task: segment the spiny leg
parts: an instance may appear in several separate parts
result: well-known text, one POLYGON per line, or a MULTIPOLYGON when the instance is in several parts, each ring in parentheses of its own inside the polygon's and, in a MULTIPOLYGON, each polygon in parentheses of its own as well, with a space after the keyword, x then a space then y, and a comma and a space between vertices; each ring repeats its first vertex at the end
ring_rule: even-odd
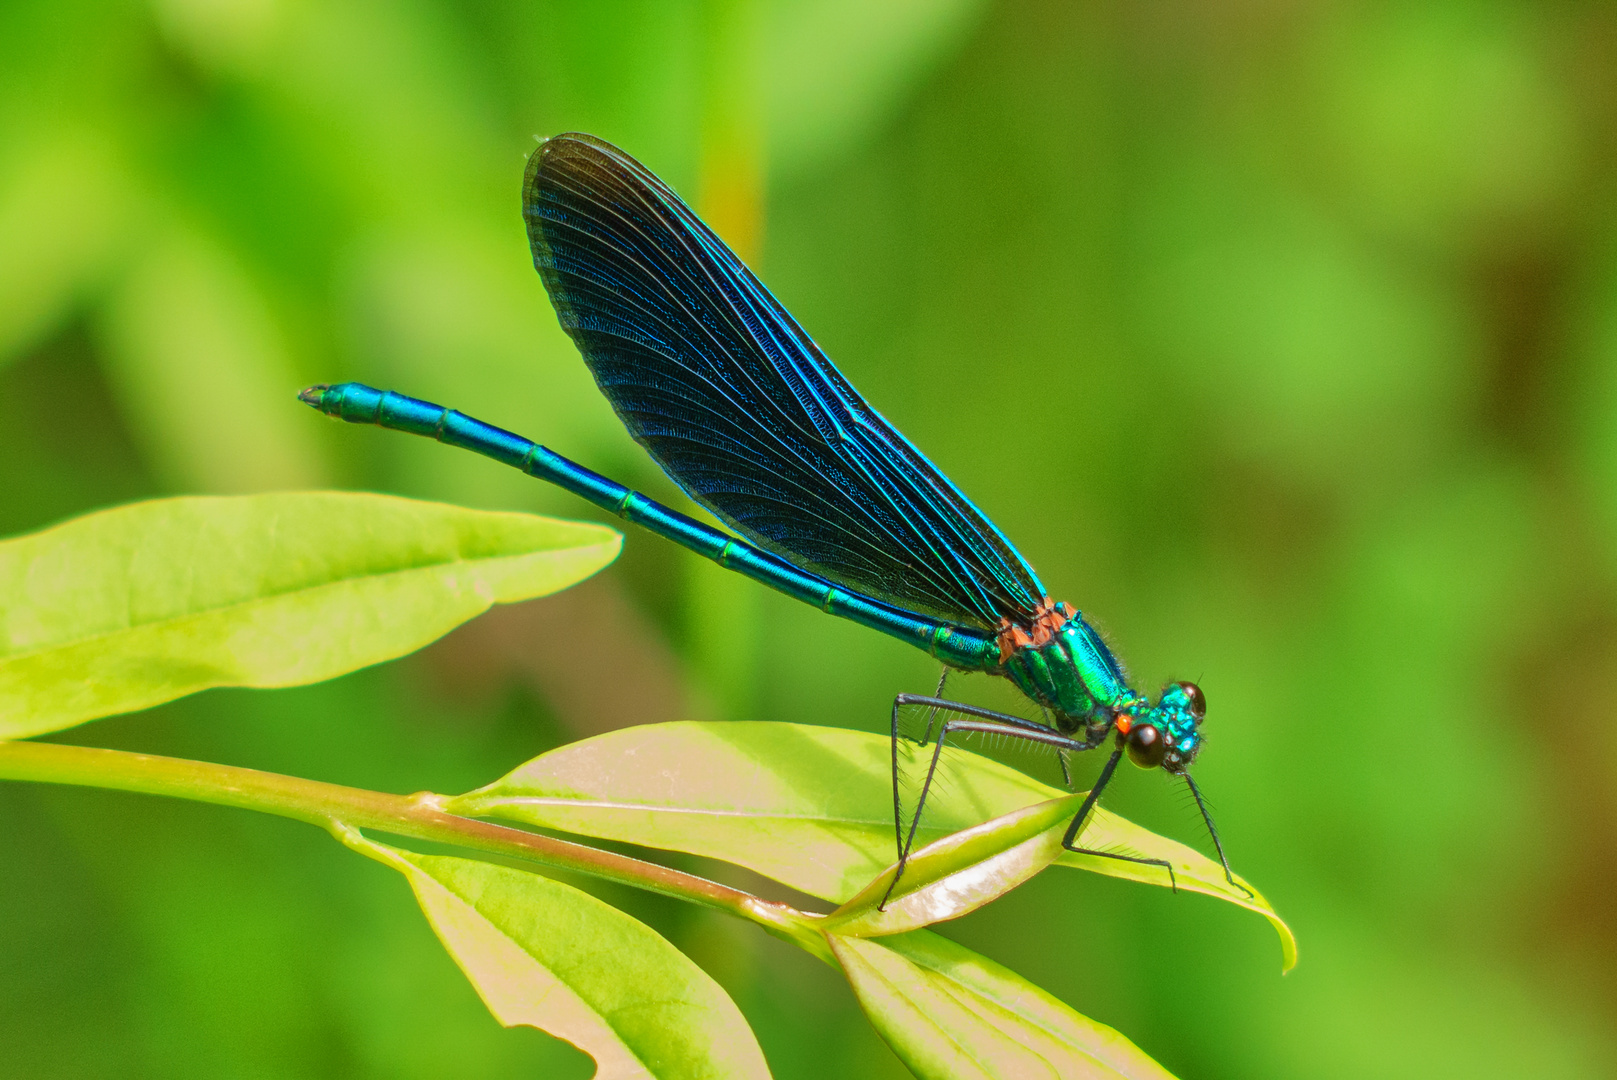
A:
MULTIPOLYGON (((900 853, 904 850, 901 801, 899 785, 898 758, 899 735, 898 724, 898 709, 909 695, 900 695, 895 699, 891 721, 891 766, 894 801, 895 842, 900 853)), ((919 745, 924 745, 932 738, 932 725, 938 714, 937 708, 933 706, 928 713, 924 734, 919 741, 919 745)), ((941 700, 951 670, 946 664, 942 669, 934 699, 941 700)))
POLYGON ((883 911, 906 866, 908 855, 912 847, 927 797, 941 757, 941 753, 950 727, 946 720, 936 742, 907 835, 903 835, 901 827, 896 868, 893 877, 877 909, 883 911))
POLYGON ((907 695, 898 695, 894 700, 891 715, 890 750, 891 760, 891 776, 894 811, 895 843, 897 851, 902 852, 904 844, 901 798, 899 776, 899 710, 907 695))
POLYGON ((1227 882, 1246 893, 1249 898, 1256 899, 1251 890, 1234 879, 1217 832, 1199 789, 1188 772, 1183 774, 1187 784, 1195 800, 1215 846, 1216 851, 1225 873, 1227 882))
POLYGON ((1101 794, 1111 780, 1124 751, 1120 746, 1112 754, 1068 828, 1063 839, 1063 848, 1076 853, 1162 867, 1169 873, 1171 889, 1177 893, 1177 885, 1173 867, 1167 860, 1100 851, 1076 846, 1075 841, 1088 817, 1096 805, 1101 794))
MULTIPOLYGON (((928 707, 927 724, 923 737, 917 741, 922 747, 931 739, 933 719, 937 716, 940 707, 952 704, 939 697, 929 698, 917 695, 901 694, 895 697, 891 711, 890 726, 891 779, 893 795, 896 854, 902 871, 902 864, 907 853, 906 837, 904 832, 898 756, 900 738, 899 714, 902 707, 913 704, 923 704, 928 707)), ((926 791, 930 785, 931 769, 926 780, 915 817, 918 822, 921 807, 924 803, 926 791)), ((946 666, 939 681, 940 693, 947 679, 948 671, 946 666)), ((915 827, 913 821, 909 836, 912 840, 915 827)))
MULTIPOLYGON (((891 777, 893 792, 896 849, 901 869, 908 850, 903 828, 898 753, 900 736, 899 727, 899 711, 905 705, 920 705, 930 709, 925 736, 918 744, 923 746, 931 737, 932 720, 942 709, 1012 725, 1044 735, 1056 734, 1053 729, 1030 720, 936 697, 901 694, 895 697, 892 709, 890 731, 891 777)), ((910 831, 911 841, 930 785, 932 773, 929 769, 910 831)), ((1079 745, 1062 736, 1065 745, 1088 749, 1097 744, 1079 745)), ((944 673, 945 680, 948 673, 947 667, 944 673)))
MULTIPOLYGON (((1070 791, 1073 787, 1067 751, 1062 750, 1057 752, 1057 758, 1061 771, 1065 787, 1070 791)), ((1055 724, 1048 708, 1040 707, 1045 719, 1045 725, 1055 729, 1055 724)))
MULTIPOLYGON (((933 707, 928 711, 926 726, 923 734, 919 741, 922 746, 932 739, 932 726, 939 713, 937 708, 933 707)), ((944 665, 933 699, 942 700, 950 669, 944 665)))
POLYGON ((969 705, 913 695, 899 695, 894 702, 892 718, 892 753, 895 817, 895 830, 898 840, 898 859, 894 877, 877 909, 883 909, 905 868, 948 735, 955 731, 1004 735, 1052 746, 1063 752, 1090 750, 1097 744, 1078 741, 1033 721, 969 705), (907 835, 903 831, 897 755, 898 710, 909 704, 921 705, 937 710, 945 710, 982 719, 950 720, 945 722, 939 732, 907 835))

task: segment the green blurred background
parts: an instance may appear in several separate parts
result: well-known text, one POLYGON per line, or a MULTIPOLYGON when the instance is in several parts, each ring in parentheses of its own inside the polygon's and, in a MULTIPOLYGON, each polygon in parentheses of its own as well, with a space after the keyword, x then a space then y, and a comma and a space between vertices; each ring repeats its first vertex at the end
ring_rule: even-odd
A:
MULTIPOLYGON (((0 533, 23 532, 98 506, 170 493, 339 485, 583 517, 583 504, 468 454, 320 420, 293 399, 302 384, 355 378, 454 404, 666 498, 672 489, 621 432, 554 317, 530 262, 518 211, 521 167, 537 136, 578 128, 618 141, 706 211, 866 394, 1012 535, 1053 591, 1097 617, 1144 688, 1195 677, 1212 700, 1201 778, 1236 866, 1264 889, 1301 936, 1302 965, 1282 979, 1274 936, 1260 919, 1206 899, 1055 870, 945 931, 1122 1031, 1182 1077, 1617 1076, 1617 12, 1603 3, 1073 3, 1068 0, 646 0, 640 3, 394 0, 9 0, 0 7, 0 533)), ((501 1031, 441 951, 398 880, 300 824, 133 795, 0 786, 0 1075, 22 1077, 588 1077, 588 1059, 537 1031, 501 1031)), ((716 571, 655 538, 632 533, 620 564, 573 593, 489 614, 415 657, 304 691, 216 692, 66 736, 397 791, 468 789, 557 743, 626 724, 687 716, 764 718, 881 729, 893 693, 930 690, 936 670, 920 653, 716 571)), ((781 1078, 904 1076, 833 971, 750 928, 656 899, 597 889, 662 930, 731 990, 781 1078)), ((1193 810, 1157 776, 1130 772, 1109 802, 1143 823, 1206 846, 1193 810)), ((975 701, 1010 703, 981 678, 955 684, 975 701)))

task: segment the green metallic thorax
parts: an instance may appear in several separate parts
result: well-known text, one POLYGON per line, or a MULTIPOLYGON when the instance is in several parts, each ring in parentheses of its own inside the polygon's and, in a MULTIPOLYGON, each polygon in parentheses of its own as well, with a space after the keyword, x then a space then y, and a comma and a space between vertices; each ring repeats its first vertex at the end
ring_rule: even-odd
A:
POLYGON ((1096 632, 1077 615, 1062 624, 1047 644, 1021 647, 1002 663, 1004 674, 1029 698, 1054 713, 1060 730, 1071 732, 1093 723, 1109 723, 1113 712, 1139 697, 1129 688, 1115 658, 1096 632))

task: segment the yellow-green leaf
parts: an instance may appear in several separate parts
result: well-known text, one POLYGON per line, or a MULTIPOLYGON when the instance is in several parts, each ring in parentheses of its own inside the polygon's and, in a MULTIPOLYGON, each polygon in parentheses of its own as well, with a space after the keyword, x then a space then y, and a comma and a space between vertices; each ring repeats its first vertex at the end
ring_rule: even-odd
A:
POLYGON ((619 552, 620 536, 607 528, 513 513, 493 513, 364 493, 313 492, 231 497, 185 497, 133 504, 83 516, 37 533, 0 542, 0 738, 37 735, 219 686, 281 687, 316 682, 414 651, 496 603, 519 601, 564 589, 607 565, 619 552))
POLYGON ((757 1041, 735 1004, 707 974, 648 926, 576 888, 530 873, 469 859, 420 855, 381 845, 348 831, 343 838, 349 846, 405 874, 435 932, 498 1020, 505 1026, 528 1025, 565 1039, 596 1059, 596 1080, 765 1080, 770 1075, 757 1041))
POLYGON ((929 931, 919 931, 874 940, 827 933, 826 938, 870 1021, 906 1065, 923 1080, 1000 1080, 1007 1077, 1030 1080, 1172 1080, 1170 1074, 1118 1032, 1080 1015, 1054 997, 1002 967, 929 931))

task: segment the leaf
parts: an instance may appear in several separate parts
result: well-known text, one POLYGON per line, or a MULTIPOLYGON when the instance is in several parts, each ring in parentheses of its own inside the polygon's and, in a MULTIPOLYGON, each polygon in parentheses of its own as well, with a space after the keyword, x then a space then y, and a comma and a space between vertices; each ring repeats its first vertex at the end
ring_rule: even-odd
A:
POLYGON ((15 738, 59 730, 95 718, 144 708, 214 686, 280 687, 316 682, 412 652, 495 604, 518 601, 564 589, 607 565, 619 551, 620 537, 608 528, 513 513, 493 513, 363 493, 316 492, 156 500, 93 513, 31 535, 0 541, 0 735, 15 738))
POLYGON ((874 940, 827 933, 826 938, 870 1021, 904 1063, 922 1080, 929 1078, 1118 1078, 1125 1080, 1172 1080, 1171 1075, 1118 1032, 1088 1019, 1016 974, 934 933, 917 931, 874 940))
MULTIPOLYGON (((812 895, 843 904, 896 860, 888 737, 829 727, 760 722, 680 722, 613 731, 539 756, 493 784, 450 800, 450 812, 475 816, 495 816, 585 835, 698 854, 742 865, 812 895)), ((962 749, 947 747, 940 767, 947 780, 929 800, 916 840, 918 847, 1028 806, 1069 795, 1015 770, 962 749)), ((1209 894, 1261 914, 1273 924, 1281 939, 1285 970, 1296 964, 1295 938, 1263 898, 1228 885, 1220 865, 1186 845, 1161 837, 1097 807, 1081 841, 1094 849, 1162 858, 1173 864, 1179 889, 1209 894)), ((1063 851, 1056 863, 1167 887, 1170 881, 1162 868, 1063 851)), ((915 744, 903 742, 901 754, 917 754, 915 744)))
MULTIPOLYGON (((452 813, 506 818, 582 834, 713 856, 747 866, 808 893, 842 902, 853 896, 896 857, 886 739, 862 733, 814 726, 756 722, 677 722, 621 729, 566 746, 529 761, 493 784, 453 799, 447 809, 452 813)), ((1037 794, 1030 777, 986 762, 984 770, 959 772, 960 755, 946 751, 951 781, 947 798, 930 803, 916 842, 920 845, 1049 795, 1037 794)))
POLYGON ((648 926, 576 888, 533 874, 470 859, 421 855, 377 844, 345 828, 345 844, 405 874, 436 934, 501 1024, 533 1026, 566 1040, 596 1059, 596 1080, 766 1078, 770 1075, 757 1041, 735 1004, 712 978, 648 926))
POLYGON ((1064 851, 1061 840, 1085 795, 1071 794, 1022 808, 985 823, 949 835, 912 854, 897 885, 888 893, 897 865, 888 868, 827 919, 825 930, 851 936, 874 936, 900 933, 964 915, 1013 889, 1055 862, 1064 851))

